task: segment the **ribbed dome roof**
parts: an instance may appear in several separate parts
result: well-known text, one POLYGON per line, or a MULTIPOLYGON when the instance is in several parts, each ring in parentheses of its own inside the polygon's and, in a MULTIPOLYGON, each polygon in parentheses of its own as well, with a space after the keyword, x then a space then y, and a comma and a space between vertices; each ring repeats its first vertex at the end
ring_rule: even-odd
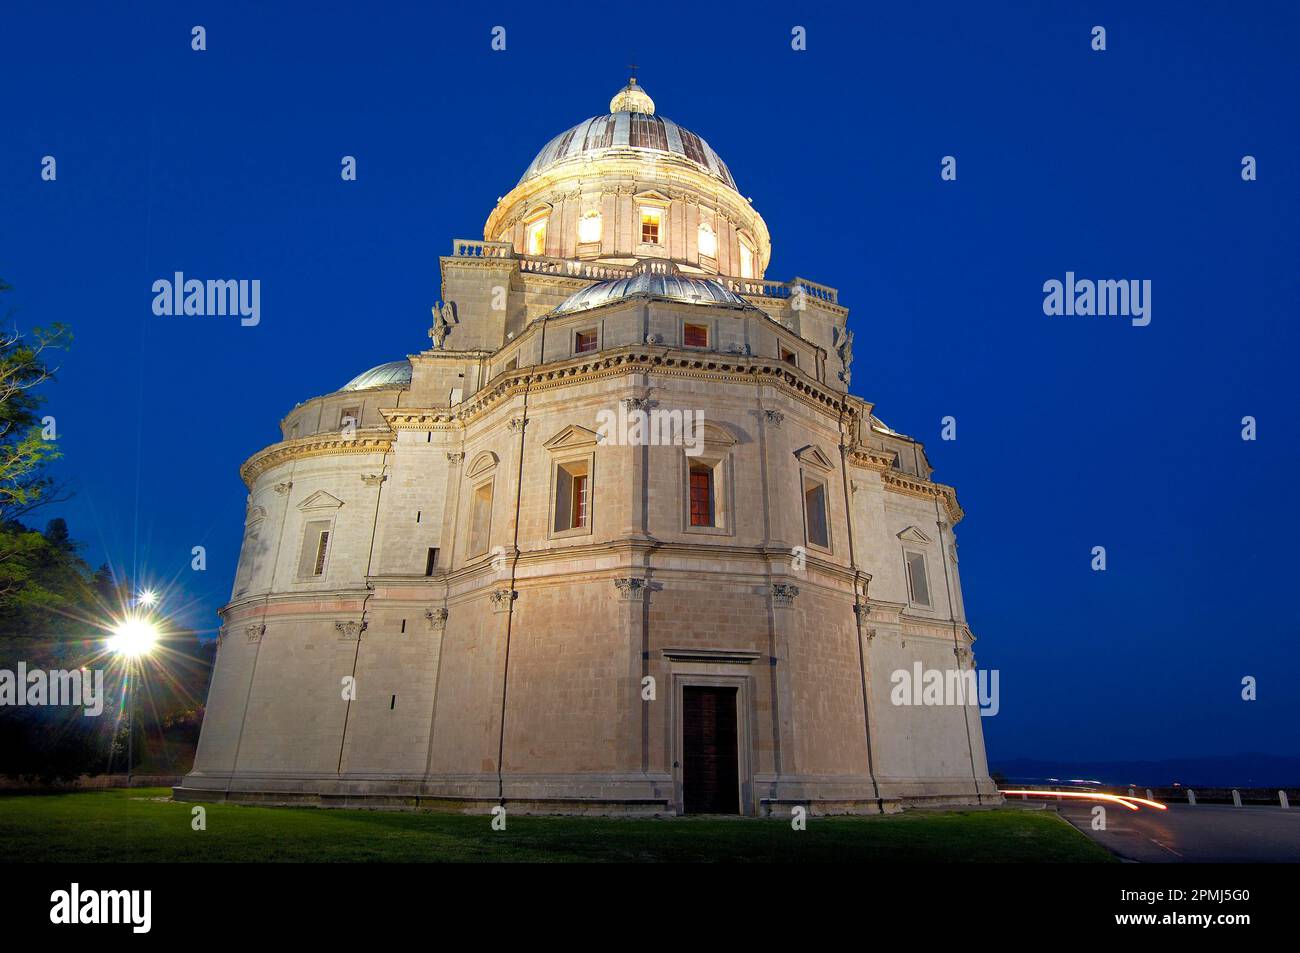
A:
POLYGON ((408 360, 404 360, 389 362, 372 368, 355 377, 341 388, 340 391, 355 391, 381 387, 408 387, 412 378, 412 369, 408 360))
POLYGON ((674 301, 692 304, 748 308, 754 307, 742 297, 710 279, 673 273, 653 273, 649 268, 631 276, 596 283, 573 294, 554 310, 551 314, 562 315, 593 309, 619 300, 640 297, 674 301))
POLYGON ((654 115, 654 102, 634 80, 617 93, 610 104, 611 113, 593 117, 569 129, 552 139, 537 155, 520 179, 522 183, 564 162, 634 150, 639 152, 663 154, 686 160, 732 189, 737 187, 726 164, 702 138, 665 117, 654 115))

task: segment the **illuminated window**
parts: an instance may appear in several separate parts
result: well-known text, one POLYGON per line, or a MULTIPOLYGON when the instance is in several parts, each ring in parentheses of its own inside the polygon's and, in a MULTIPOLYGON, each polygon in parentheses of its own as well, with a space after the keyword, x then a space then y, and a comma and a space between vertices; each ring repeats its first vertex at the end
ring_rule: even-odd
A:
POLYGON ((700 255, 708 257, 715 257, 717 250, 717 240, 716 235, 712 227, 706 222, 702 222, 699 227, 698 232, 698 246, 700 255))
POLYGON ((641 242, 648 244, 659 244, 663 209, 643 206, 640 210, 641 222, 641 242))
POLYGON ((598 345, 596 330, 592 330, 575 332, 575 353, 583 353, 595 351, 598 345))
POLYGON ((714 491, 714 481, 712 467, 696 465, 690 468, 689 475, 690 509, 690 526, 715 526, 714 491))
POLYGON ((602 224, 600 212, 594 210, 585 213, 579 222, 578 229, 579 241, 583 243, 592 243, 600 241, 602 224))
POLYGON ((589 524, 589 465, 587 461, 577 461, 557 465, 555 485, 554 530, 560 532, 586 528, 589 524))
POLYGON ((360 415, 360 407, 349 407, 341 410, 340 414, 339 429, 354 428, 359 425, 360 415))
POLYGON ((525 249, 527 254, 542 256, 545 252, 547 218, 542 218, 526 225, 525 249))
POLYGON ((913 603, 930 607, 931 603, 928 587, 925 558, 923 554, 907 552, 905 556, 910 598, 913 603))
POLYGON ((805 478, 804 494, 806 529, 808 544, 829 549, 829 538, 826 505, 826 484, 805 478))
POLYGON ((754 257, 753 250, 742 240, 739 245, 740 263, 740 276, 744 278, 754 278, 754 257))
POLYGON ((705 325, 693 324, 684 324, 683 342, 686 347, 691 347, 708 348, 708 330, 705 325))

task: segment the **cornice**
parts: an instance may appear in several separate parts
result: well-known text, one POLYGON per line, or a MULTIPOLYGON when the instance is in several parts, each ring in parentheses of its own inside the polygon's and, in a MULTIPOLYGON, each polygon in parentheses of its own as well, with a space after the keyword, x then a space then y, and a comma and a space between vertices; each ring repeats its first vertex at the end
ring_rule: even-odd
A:
POLYGON ((538 392, 630 374, 644 374, 745 384, 767 383, 782 387, 790 396, 825 413, 857 415, 845 395, 792 371, 786 362, 754 356, 674 352, 663 349, 647 350, 630 347, 605 351, 588 359, 534 366, 503 375, 462 403, 450 408, 380 408, 380 412, 393 430, 457 431, 505 401, 526 391, 538 392))
POLYGON ((368 428, 358 431, 352 438, 344 438, 338 433, 325 433, 276 443, 251 456, 240 468, 240 475, 246 485, 251 489, 258 478, 268 470, 285 462, 318 456, 331 455, 374 453, 387 453, 391 448, 393 434, 388 429, 368 428))

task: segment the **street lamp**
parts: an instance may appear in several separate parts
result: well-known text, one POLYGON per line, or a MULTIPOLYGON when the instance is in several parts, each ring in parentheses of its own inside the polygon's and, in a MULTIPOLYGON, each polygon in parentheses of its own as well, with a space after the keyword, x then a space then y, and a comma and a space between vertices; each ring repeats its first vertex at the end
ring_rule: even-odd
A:
POLYGON ((128 746, 128 790, 132 784, 133 754, 133 679, 137 661, 151 652, 158 640, 158 631, 154 624, 147 619, 138 616, 126 618, 114 627, 112 636, 108 642, 109 649, 124 660, 126 667, 126 675, 124 691, 124 704, 127 710, 128 746))

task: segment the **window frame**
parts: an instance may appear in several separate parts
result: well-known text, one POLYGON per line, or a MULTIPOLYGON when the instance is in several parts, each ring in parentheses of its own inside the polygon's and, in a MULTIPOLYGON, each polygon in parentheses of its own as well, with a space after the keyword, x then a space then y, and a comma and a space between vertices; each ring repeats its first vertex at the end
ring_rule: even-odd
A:
POLYGON ((683 320, 681 326, 681 347, 699 350, 710 350, 714 334, 714 329, 710 322, 703 322, 683 320), (687 339, 688 329, 699 328, 704 330, 705 343, 701 345, 688 343, 687 339))
POLYGON ((694 456, 687 455, 685 447, 676 448, 681 460, 679 480, 682 496, 681 515, 682 531, 687 534, 722 536, 735 536, 736 532, 734 473, 735 473, 734 450, 737 443, 733 436, 714 424, 705 422, 701 436, 702 452, 694 456), (706 466, 712 473, 712 495, 711 506, 713 521, 711 525, 696 525, 692 524, 691 477, 692 469, 706 466))
POLYGON ((575 356, 597 352, 601 350, 601 325, 586 327, 575 327, 571 333, 571 352, 575 356), (584 350, 579 349, 579 335, 590 334, 594 340, 591 347, 584 350))
POLYGON ((933 590, 929 579, 927 554, 918 549, 903 547, 905 579, 909 606, 920 608, 932 611, 936 609, 934 601, 933 590), (920 560, 923 581, 926 592, 927 602, 922 602, 917 599, 914 589, 912 566, 912 556, 920 560))
MULTIPOLYGON (((595 497, 594 448, 583 451, 555 454, 551 460, 547 528, 547 539, 564 539, 573 537, 593 535, 595 519, 595 497), (573 526, 571 514, 565 528, 557 528, 559 513, 561 481, 566 479, 571 482, 578 476, 585 478, 586 514, 585 525, 573 526), (575 475, 570 468, 580 466, 584 472, 575 475)), ((571 488, 566 496, 567 504, 571 513, 574 501, 571 488)))

